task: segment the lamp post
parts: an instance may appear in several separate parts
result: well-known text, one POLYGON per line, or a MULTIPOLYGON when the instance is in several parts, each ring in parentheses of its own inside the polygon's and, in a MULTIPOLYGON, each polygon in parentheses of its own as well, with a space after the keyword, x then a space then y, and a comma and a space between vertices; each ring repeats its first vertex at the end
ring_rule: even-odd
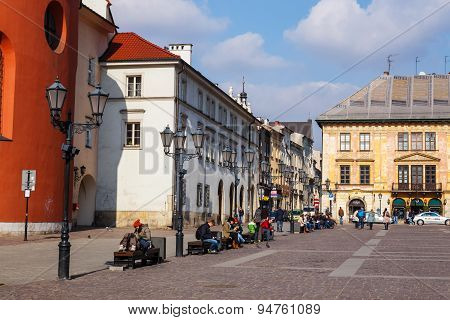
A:
MULTIPOLYGON (((248 174, 250 178, 250 172, 255 155, 255 151, 249 148, 244 151, 246 163, 247 161, 247 167, 243 163, 240 168, 237 164, 237 152, 227 145, 222 151, 222 157, 224 161, 224 167, 227 167, 234 175, 235 182, 234 185, 235 188, 234 193, 234 211, 237 215, 237 187, 240 181, 238 175, 240 171, 244 172, 248 168, 248 174)), ((241 161, 244 162, 244 159, 241 161)))
POLYGON ((289 167, 285 169, 285 173, 286 179, 288 183, 289 187, 290 215, 290 233, 294 233, 294 229, 293 210, 293 178, 294 172, 293 168, 289 168, 289 167))
POLYGON ((380 193, 379 192, 378 196, 380 204, 380 215, 382 212, 382 207, 381 209, 382 203, 381 204, 382 201, 382 194, 380 193))
POLYGON ((175 167, 177 179, 176 190, 176 227, 177 231, 176 238, 176 257, 183 257, 183 197, 184 199, 183 190, 183 181, 184 177, 187 172, 183 167, 184 162, 200 156, 204 141, 204 131, 200 128, 191 134, 196 151, 196 153, 192 154, 186 153, 186 143, 187 137, 184 131, 180 129, 177 129, 176 133, 172 132, 168 125, 167 125, 165 129, 160 133, 164 149, 164 153, 175 160, 175 167), (174 142, 174 146, 175 152, 170 152, 172 141, 174 142))
POLYGON ((62 146, 62 154, 65 161, 64 178, 63 215, 63 222, 61 232, 61 240, 59 244, 58 277, 61 280, 65 280, 70 279, 69 269, 70 267, 70 249, 71 245, 69 241, 69 210, 70 172, 71 162, 78 153, 79 155, 79 150, 73 146, 73 136, 75 133, 79 134, 87 130, 98 128, 101 124, 104 111, 109 95, 103 91, 99 85, 91 92, 88 95, 91 109, 92 117, 87 123, 74 123, 72 120, 72 115, 69 111, 67 115, 67 120, 61 120, 61 116, 66 96, 68 91, 57 78, 54 83, 46 89, 46 98, 49 106, 51 122, 54 127, 65 134, 65 142, 62 146))
MULTIPOLYGON (((327 178, 325 182, 326 188, 326 189, 329 193, 331 192, 330 187, 330 183, 331 183, 330 179, 327 178)), ((330 212, 330 216, 332 213, 332 200, 330 196, 329 197, 330 204, 329 206, 330 212)))
MULTIPOLYGON (((321 203, 321 192, 320 188, 321 184, 320 177, 317 173, 316 176, 314 178, 314 182, 318 192, 319 198, 319 203, 321 203)), ((320 211, 320 206, 319 208, 319 213, 320 211)), ((315 203, 314 204, 315 206, 315 203)))

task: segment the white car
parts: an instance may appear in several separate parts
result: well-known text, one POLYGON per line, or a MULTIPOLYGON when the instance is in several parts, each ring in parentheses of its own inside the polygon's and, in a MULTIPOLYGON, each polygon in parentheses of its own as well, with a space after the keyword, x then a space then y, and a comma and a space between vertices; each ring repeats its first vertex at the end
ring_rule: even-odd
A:
MULTIPOLYGON (((382 215, 377 212, 374 212, 374 223, 377 224, 382 224, 384 223, 384 219, 382 215)), ((356 216, 352 216, 352 222, 354 223, 358 223, 359 221, 358 217, 355 215, 356 216)), ((367 223, 369 213, 367 210, 365 213, 365 223, 367 223)), ((392 217, 391 219, 391 224, 392 222, 392 217)))
POLYGON ((444 224, 448 226, 450 226, 450 218, 442 216, 435 212, 424 212, 415 216, 413 220, 417 225, 432 224, 444 224))

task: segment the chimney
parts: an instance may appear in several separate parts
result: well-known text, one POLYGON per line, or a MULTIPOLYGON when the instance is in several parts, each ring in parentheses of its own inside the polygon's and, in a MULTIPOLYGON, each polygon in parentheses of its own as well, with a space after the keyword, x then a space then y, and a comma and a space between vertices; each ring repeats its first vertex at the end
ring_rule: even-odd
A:
POLYGON ((192 49, 193 45, 191 44, 169 44, 169 51, 174 54, 180 56, 184 61, 190 65, 191 65, 192 53, 192 49))

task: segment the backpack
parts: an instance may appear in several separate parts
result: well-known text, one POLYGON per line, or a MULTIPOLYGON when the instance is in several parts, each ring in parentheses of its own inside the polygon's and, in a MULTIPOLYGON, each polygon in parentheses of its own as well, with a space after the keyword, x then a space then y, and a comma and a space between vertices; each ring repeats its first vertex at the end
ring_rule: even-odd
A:
POLYGON ((200 228, 201 227, 197 228, 195 235, 195 236, 197 240, 201 240, 201 237, 200 228))

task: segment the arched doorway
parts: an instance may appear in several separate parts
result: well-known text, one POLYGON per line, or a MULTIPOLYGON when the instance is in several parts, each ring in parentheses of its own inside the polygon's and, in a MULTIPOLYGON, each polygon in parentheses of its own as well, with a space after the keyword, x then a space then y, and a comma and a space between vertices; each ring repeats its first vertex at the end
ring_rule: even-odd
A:
POLYGON ((77 225, 82 226, 93 226, 94 222, 95 212, 95 204, 96 188, 96 184, 94 178, 90 175, 86 175, 80 183, 78 199, 78 205, 79 209, 77 217, 77 225))
POLYGON ((234 207, 234 187, 235 189, 234 183, 231 183, 229 193, 229 212, 226 213, 226 217, 227 216, 233 215, 232 214, 234 207))
POLYGON ((250 208, 249 216, 253 217, 255 209, 254 207, 255 199, 255 188, 252 184, 250 192, 249 208, 250 208))
POLYGON ((365 210, 365 203, 360 199, 353 199, 349 202, 348 207, 349 216, 350 215, 352 215, 357 211, 361 209, 365 210))
POLYGON ((429 211, 432 211, 441 214, 442 210, 442 203, 439 199, 435 198, 431 199, 428 202, 429 211))
POLYGON ((420 199, 418 198, 416 198, 411 200, 410 209, 411 207, 411 213, 414 215, 418 214, 422 211, 423 211, 424 206, 424 202, 420 199))
POLYGON ((397 198, 393 200, 392 209, 393 214, 396 210, 398 213, 398 215, 399 219, 403 219, 405 217, 406 207, 406 203, 404 199, 400 198, 397 198))
POLYGON ((223 217, 223 182, 224 181, 220 180, 218 188, 218 214, 217 221, 218 225, 221 225, 224 220, 223 217))

